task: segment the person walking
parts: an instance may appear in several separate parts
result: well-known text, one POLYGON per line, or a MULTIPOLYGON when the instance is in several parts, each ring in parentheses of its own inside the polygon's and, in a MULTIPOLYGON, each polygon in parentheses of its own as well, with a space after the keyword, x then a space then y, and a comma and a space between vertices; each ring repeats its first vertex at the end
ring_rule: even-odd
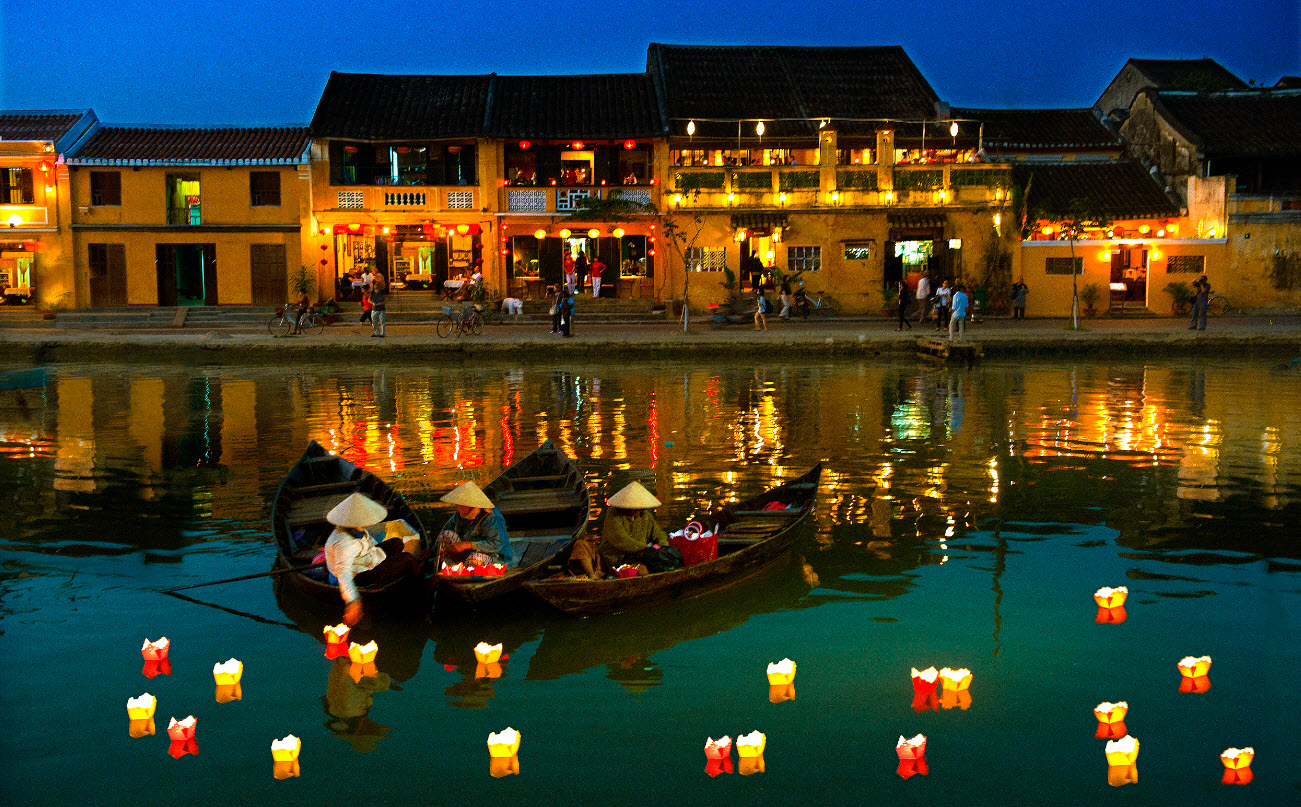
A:
POLYGON ((789 283, 783 282, 780 294, 780 299, 782 307, 779 316, 782 320, 790 320, 791 296, 791 292, 789 283))
POLYGON ((1025 319, 1025 312, 1026 300, 1028 292, 1028 288, 1023 278, 1018 278, 1018 281, 1012 286, 1013 306, 1013 319, 1025 319))
POLYGON ((934 310, 936 322, 935 331, 941 331, 947 328, 950 320, 953 291, 950 287, 948 280, 944 280, 935 294, 934 310))
POLYGON ((897 294, 896 301, 899 323, 895 331, 902 331, 905 325, 911 331, 912 325, 908 319, 906 314, 909 303, 909 290, 905 281, 901 280, 897 282, 897 294))
POLYGON ((550 312, 552 319, 552 327, 550 333, 555 334, 560 332, 560 324, 561 320, 560 311, 560 305, 562 300, 562 296, 558 289, 554 286, 547 286, 547 295, 551 302, 550 312))
POLYGON ((963 341, 965 337, 965 325, 967 317, 968 303, 968 295, 964 286, 958 286, 952 298, 952 313, 948 321, 949 340, 953 342, 956 329, 958 341, 963 341))
POLYGON ((568 337, 572 336, 572 319, 575 308, 575 301, 572 292, 566 290, 562 297, 560 304, 560 327, 563 337, 568 337))
POLYGON ((575 261, 574 266, 576 285, 572 287, 575 294, 580 293, 582 289, 589 272, 589 262, 584 252, 580 252, 575 261))
POLYGON ((589 271, 589 275, 591 280, 592 296, 595 298, 600 296, 602 274, 607 267, 598 255, 592 262, 589 271))
POLYGON ((572 254, 566 254, 563 263, 563 280, 565 288, 571 290, 576 288, 575 267, 575 262, 572 254))
POLYGON ((761 288, 756 295, 757 299, 756 311, 754 317, 754 326, 755 330, 767 330, 766 323, 766 314, 769 310, 769 301, 761 288))
POLYGON ((387 285, 383 275, 377 273, 373 279, 369 296, 371 304, 372 337, 385 338, 386 313, 387 285))
POLYGON ((1207 322, 1207 315, 1210 292, 1208 280, 1204 277, 1194 282, 1194 288, 1192 314, 1189 329, 1205 331, 1207 322))
POLYGON ((927 273, 923 272, 920 277, 916 289, 915 296, 920 308, 918 325, 924 322, 929 312, 929 305, 931 293, 930 281, 927 273))

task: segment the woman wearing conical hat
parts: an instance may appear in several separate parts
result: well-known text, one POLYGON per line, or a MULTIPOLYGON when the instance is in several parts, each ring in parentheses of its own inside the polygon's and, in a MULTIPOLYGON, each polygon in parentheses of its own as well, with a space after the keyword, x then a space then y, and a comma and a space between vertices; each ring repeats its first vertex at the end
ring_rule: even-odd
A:
POLYGON ((499 563, 513 565, 514 559, 504 517, 487 496, 472 482, 466 482, 441 497, 441 501, 456 505, 456 513, 449 518, 439 536, 441 558, 448 563, 462 562, 469 566, 482 566, 499 563))
POLYGON ((637 565, 639 574, 666 569, 663 550, 669 547, 667 535, 654 518, 653 511, 662 503, 635 480, 607 499, 607 509, 599 542, 589 536, 575 543, 570 559, 570 573, 599 579, 609 574, 613 567, 623 564, 637 565))
POLYGON ((353 493, 341 502, 326 515, 327 521, 335 526, 324 547, 327 569, 337 579, 341 595, 345 603, 344 622, 354 626, 362 617, 362 602, 358 587, 388 584, 418 572, 419 563, 413 555, 406 551, 403 539, 394 537, 377 544, 366 529, 386 520, 388 512, 386 507, 360 493, 353 493))

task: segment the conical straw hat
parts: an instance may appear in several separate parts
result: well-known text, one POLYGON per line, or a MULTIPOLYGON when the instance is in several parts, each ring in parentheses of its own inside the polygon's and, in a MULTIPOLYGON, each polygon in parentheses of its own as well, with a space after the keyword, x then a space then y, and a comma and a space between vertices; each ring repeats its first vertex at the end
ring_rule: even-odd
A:
POLYGON ((369 527, 385 520, 388 513, 387 508, 370 498, 360 493, 353 493, 328 512, 326 517, 327 521, 337 526, 357 528, 369 527))
POLYGON ((482 491, 479 487, 472 482, 467 482, 460 485, 441 497, 441 501, 452 504, 489 510, 494 509, 494 504, 482 491))
POLYGON ((639 483, 634 481, 607 499, 607 505, 618 508, 631 509, 654 509, 661 505, 660 501, 639 483))

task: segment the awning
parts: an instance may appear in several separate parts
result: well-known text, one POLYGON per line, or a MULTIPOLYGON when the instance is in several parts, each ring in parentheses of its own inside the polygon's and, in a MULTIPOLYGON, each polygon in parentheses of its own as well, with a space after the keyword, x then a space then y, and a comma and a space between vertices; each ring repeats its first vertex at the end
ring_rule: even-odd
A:
POLYGON ((942 228, 947 224, 947 217, 944 213, 932 214, 919 213, 913 214, 887 214, 888 226, 909 229, 942 228))
POLYGON ((731 229, 769 229, 777 227, 788 227, 788 216, 784 213, 775 213, 760 212, 752 213, 732 214, 731 219, 731 229))

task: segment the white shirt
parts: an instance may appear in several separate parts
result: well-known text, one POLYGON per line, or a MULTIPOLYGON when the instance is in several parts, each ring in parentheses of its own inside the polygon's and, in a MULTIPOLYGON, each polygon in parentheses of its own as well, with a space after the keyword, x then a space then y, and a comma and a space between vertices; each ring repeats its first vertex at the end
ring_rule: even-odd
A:
POLYGON ((948 288, 941 288, 935 293, 938 298, 938 305, 948 308, 950 305, 950 298, 952 294, 952 289, 948 288))
POLYGON ((916 300, 924 300, 928 298, 930 294, 930 286, 928 278, 923 275, 919 280, 916 290, 916 300))
POLYGON ((371 285, 373 282, 374 274, 370 272, 365 272, 362 276, 362 285, 371 285))
POLYGON ((338 580, 341 593, 345 602, 351 602, 358 599, 359 594, 353 579, 355 575, 378 566, 387 557, 367 532, 360 538, 356 538, 347 532, 337 527, 329 537, 324 548, 327 568, 338 580))

